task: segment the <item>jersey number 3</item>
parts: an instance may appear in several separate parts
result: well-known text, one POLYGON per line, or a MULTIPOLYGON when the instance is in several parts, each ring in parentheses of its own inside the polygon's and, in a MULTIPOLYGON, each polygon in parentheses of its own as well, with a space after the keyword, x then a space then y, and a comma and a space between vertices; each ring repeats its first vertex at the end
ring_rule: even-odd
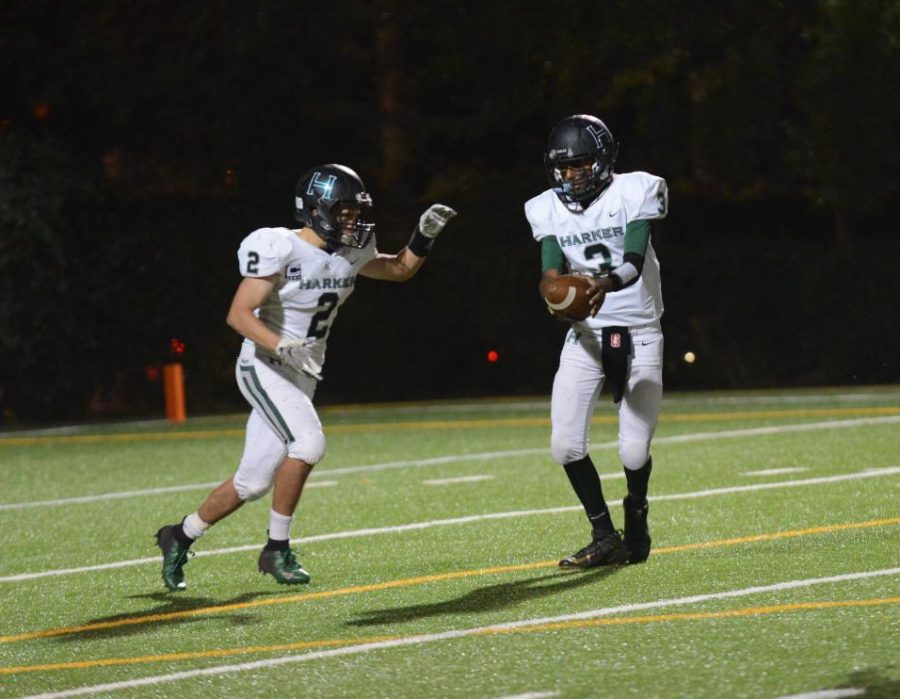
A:
POLYGON ((612 266, 612 257, 608 247, 601 243, 598 243, 585 247, 584 254, 585 260, 590 261, 598 258, 599 263, 597 267, 598 272, 593 275, 598 276, 608 273, 612 266))
POLYGON ((338 304, 339 296, 337 293, 329 292, 321 295, 318 300, 317 311, 312 317, 310 323, 307 337, 312 338, 320 339, 326 336, 330 327, 334 312, 338 304))

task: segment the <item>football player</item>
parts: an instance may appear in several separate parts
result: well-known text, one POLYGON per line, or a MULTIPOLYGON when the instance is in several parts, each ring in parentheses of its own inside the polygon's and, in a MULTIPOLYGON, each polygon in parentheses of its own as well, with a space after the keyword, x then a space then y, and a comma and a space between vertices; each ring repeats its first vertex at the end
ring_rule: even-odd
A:
POLYGON ((551 188, 525 203, 525 213, 535 239, 541 244, 542 276, 539 287, 541 294, 551 278, 564 273, 578 273, 590 276, 592 313, 585 321, 573 322, 564 341, 552 389, 551 412, 551 457, 562 465, 591 523, 592 538, 588 545, 560 561, 560 567, 580 569, 609 564, 645 562, 652 545, 648 527, 648 482, 652 466, 650 445, 658 420, 662 394, 663 337, 659 321, 663 312, 659 266, 651 241, 654 222, 666 216, 668 203, 666 181, 646 172, 614 173, 618 145, 602 120, 590 115, 572 115, 561 120, 551 131, 544 160, 551 188), (611 519, 596 469, 588 453, 589 426, 603 383, 610 384, 613 400, 619 404, 619 453, 627 480, 627 494, 624 500, 624 538, 611 519))
POLYGON ((169 591, 186 589, 184 569, 190 547, 208 528, 245 504, 273 490, 267 542, 258 559, 258 569, 283 584, 309 583, 310 575, 298 561, 290 545, 291 526, 297 505, 310 471, 325 455, 326 441, 313 401, 317 382, 322 379, 327 340, 339 308, 353 292, 358 275, 387 281, 407 281, 420 269, 437 236, 456 212, 448 206, 434 204, 422 214, 407 246, 395 254, 379 254, 370 215, 373 201, 361 178, 347 166, 328 163, 305 172, 296 185, 295 207, 300 229, 262 228, 245 237, 238 250, 239 271, 243 278, 234 295, 226 322, 244 338, 235 370, 238 387, 252 408, 247 422, 244 451, 235 474, 212 491, 196 511, 185 516, 181 522, 159 528, 155 537, 163 555, 162 578, 169 591))

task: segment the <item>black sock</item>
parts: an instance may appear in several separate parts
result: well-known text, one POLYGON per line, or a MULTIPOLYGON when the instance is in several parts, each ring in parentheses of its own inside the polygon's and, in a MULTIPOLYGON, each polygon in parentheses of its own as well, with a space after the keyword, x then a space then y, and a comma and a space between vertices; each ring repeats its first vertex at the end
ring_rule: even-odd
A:
POLYGON ((652 468, 652 456, 641 468, 634 470, 625 468, 628 493, 637 503, 642 504, 646 501, 649 479, 652 468))
POLYGON ((183 528, 183 519, 182 522, 172 527, 172 534, 175 540, 182 546, 186 548, 189 548, 195 540, 187 536, 183 528))
POLYGON ((289 540, 276 540, 269 538, 266 545, 265 544, 264 550, 269 551, 285 551, 289 549, 289 540))
POLYGON ((606 502, 603 495, 599 476, 589 456, 585 456, 583 459, 563 465, 566 473, 577 495, 583 506, 594 531, 598 533, 611 533, 615 531, 606 502))

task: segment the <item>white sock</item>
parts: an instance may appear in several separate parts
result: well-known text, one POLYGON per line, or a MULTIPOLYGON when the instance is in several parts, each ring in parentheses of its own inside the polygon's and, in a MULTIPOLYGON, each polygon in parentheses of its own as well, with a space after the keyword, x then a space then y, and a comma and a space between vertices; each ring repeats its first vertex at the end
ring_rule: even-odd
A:
POLYGON ((195 512, 187 516, 186 516, 182 523, 182 527, 185 534, 192 539, 197 539, 201 537, 211 525, 200 518, 197 512, 195 512))
POLYGON ((270 539, 278 541, 289 540, 293 519, 293 515, 283 515, 271 509, 270 512, 270 519, 268 535, 270 539))

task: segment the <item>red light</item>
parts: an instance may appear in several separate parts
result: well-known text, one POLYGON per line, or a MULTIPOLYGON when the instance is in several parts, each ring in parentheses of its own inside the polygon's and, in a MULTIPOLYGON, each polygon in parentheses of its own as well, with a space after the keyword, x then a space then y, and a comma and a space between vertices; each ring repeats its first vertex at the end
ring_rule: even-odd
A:
POLYGON ((176 356, 180 356, 184 354, 186 348, 183 342, 177 338, 172 338, 170 341, 170 351, 172 355, 176 356))
POLYGON ((144 368, 145 377, 149 381, 154 382, 160 379, 160 371, 159 366, 149 365, 144 368))
POLYGON ((50 115, 50 105, 44 102, 36 104, 33 108, 33 114, 36 120, 43 121, 47 119, 50 115))
POLYGON ((496 363, 499 359, 499 353, 492 349, 487 352, 487 361, 491 363, 496 363))

